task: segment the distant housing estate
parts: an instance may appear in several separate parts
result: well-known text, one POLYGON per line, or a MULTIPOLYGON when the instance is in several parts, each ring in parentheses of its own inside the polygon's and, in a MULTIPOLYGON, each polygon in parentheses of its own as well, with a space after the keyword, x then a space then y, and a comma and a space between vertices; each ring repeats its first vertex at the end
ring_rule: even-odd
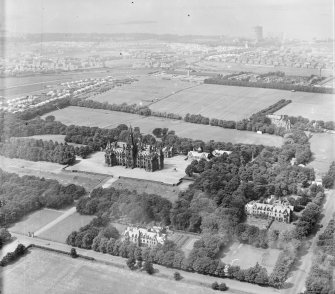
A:
POLYGON ((125 239, 138 245, 138 246, 142 246, 153 247, 158 245, 159 244, 163 245, 167 239, 167 235, 162 227, 153 226, 152 228, 144 228, 136 226, 128 226, 124 232, 123 235, 125 239))
POLYGON ((289 223, 290 222, 291 214, 293 210, 293 206, 292 206, 286 201, 275 200, 272 204, 266 203, 261 203, 257 201, 252 201, 246 204, 245 206, 245 210, 246 214, 250 215, 263 217, 267 218, 271 218, 278 221, 283 222, 289 223))

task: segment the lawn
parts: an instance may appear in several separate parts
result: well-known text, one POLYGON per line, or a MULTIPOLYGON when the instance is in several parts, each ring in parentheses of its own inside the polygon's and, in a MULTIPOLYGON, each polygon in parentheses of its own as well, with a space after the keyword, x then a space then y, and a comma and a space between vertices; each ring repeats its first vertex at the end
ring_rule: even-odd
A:
POLYGON ((228 248, 224 250, 224 256, 221 260, 225 263, 236 265, 240 266, 243 270, 254 266, 258 262, 262 266, 266 268, 269 274, 271 273, 274 267, 281 250, 268 248, 268 249, 257 248, 250 245, 242 244, 235 242, 228 248))
POLYGON ((335 161, 335 134, 323 133, 319 134, 315 133, 310 140, 311 146, 311 150, 313 154, 313 161, 308 165, 315 169, 317 177, 321 177, 327 172, 332 161, 335 161))
POLYGON ((68 185, 72 183, 74 184, 83 186, 86 190, 90 191, 91 190, 102 182, 107 176, 101 175, 97 175, 81 173, 73 173, 61 171, 63 166, 55 163, 45 162, 35 162, 19 159, 14 158, 12 159, 0 156, 0 168, 8 172, 15 173, 21 176, 26 175, 34 176, 42 178, 53 179, 58 181, 63 185, 68 185))
POLYGON ((0 281, 3 285, 3 293, 18 294, 30 293, 39 294, 52 293, 63 294, 67 293, 90 294, 94 293, 105 294, 111 293, 116 294, 135 293, 158 294, 179 293, 190 294, 197 293, 201 294, 210 293, 214 293, 214 291, 208 288, 194 285, 180 281, 178 282, 170 279, 153 276, 143 273, 133 272, 129 270, 81 259, 74 259, 65 255, 36 249, 32 249, 27 255, 15 263, 0 270, 0 281))
POLYGON ((200 236, 184 233, 174 232, 175 233, 168 234, 168 240, 173 241, 177 246, 180 249, 184 252, 186 256, 188 256, 192 250, 195 242, 200 239, 200 236))
POLYGON ((43 232, 38 236, 39 238, 58 242, 63 243, 65 243, 68 236, 71 232, 79 230, 82 227, 88 224, 95 216, 87 215, 80 215, 80 214, 76 212, 76 213, 72 214, 49 229, 43 232))
POLYGON ((92 100, 100 102, 107 102, 110 104, 120 104, 124 103, 131 104, 139 104, 146 105, 150 103, 156 99, 161 99, 176 92, 181 90, 192 86, 193 84, 186 82, 175 80, 164 80, 158 77, 146 76, 142 76, 137 79, 139 80, 129 84, 125 84, 119 87, 114 88, 107 92, 93 97, 92 96, 92 100))
POLYGON ((181 178, 185 176, 185 170, 189 162, 184 160, 186 158, 183 156, 175 156, 172 158, 164 158, 164 169, 153 172, 148 172, 143 169, 138 168, 132 169, 128 169, 123 166, 116 166, 110 167, 105 165, 104 158, 104 152, 96 152, 86 159, 79 160, 75 165, 67 167, 66 170, 70 171, 71 170, 87 172, 91 172, 109 175, 111 175, 115 178, 122 177, 129 177, 135 179, 139 179, 155 181, 162 182, 172 185, 173 184, 177 184, 181 178))
POLYGON ((202 125, 184 122, 184 121, 153 117, 146 117, 133 114, 112 111, 71 106, 60 110, 54 111, 45 115, 53 115, 57 118, 55 119, 67 125, 97 126, 103 128, 114 128, 121 124, 125 124, 140 127, 141 133, 152 133, 153 128, 163 128, 165 127, 175 131, 178 136, 207 141, 211 140, 235 143, 254 144, 261 144, 269 146, 281 146, 282 142, 282 137, 266 134, 260 135, 254 132, 242 131, 231 129, 227 129, 206 125, 202 125))
POLYGON ((59 211, 47 209, 43 209, 38 211, 37 211, 25 217, 19 222, 10 228, 10 231, 16 233, 28 235, 28 232, 35 232, 58 217, 64 212, 60 211, 59 211))
POLYGON ((111 184, 111 187, 118 189, 127 189, 131 191, 135 190, 137 193, 141 193, 154 194, 159 195, 173 202, 178 199, 178 195, 181 190, 179 185, 177 186, 163 185, 159 183, 149 182, 149 181, 127 178, 121 178, 111 184))
POLYGON ((252 226, 256 226, 260 229, 266 229, 269 224, 271 221, 270 219, 266 219, 258 218, 248 215, 245 223, 252 226))

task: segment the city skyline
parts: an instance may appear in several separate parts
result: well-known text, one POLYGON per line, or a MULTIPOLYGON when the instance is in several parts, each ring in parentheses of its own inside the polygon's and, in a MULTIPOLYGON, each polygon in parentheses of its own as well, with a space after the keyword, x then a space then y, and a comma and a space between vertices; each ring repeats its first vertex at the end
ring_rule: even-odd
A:
POLYGON ((185 0, 173 0, 168 2, 159 0, 135 0, 131 1, 117 0, 110 1, 102 0, 92 1, 62 0, 58 1, 34 0, 29 1, 15 0, 10 1, 4 0, 5 21, 2 29, 12 33, 142 33, 192 35, 225 35, 232 36, 253 37, 253 27, 262 25, 264 32, 264 37, 274 34, 284 33, 286 38, 311 39, 315 37, 322 38, 331 38, 333 34, 333 0, 323 0, 319 1, 313 0, 304 1, 300 0, 287 0, 279 2, 274 0, 257 0, 250 2, 240 0, 232 1, 213 0, 209 4, 202 0, 189 1, 185 0))

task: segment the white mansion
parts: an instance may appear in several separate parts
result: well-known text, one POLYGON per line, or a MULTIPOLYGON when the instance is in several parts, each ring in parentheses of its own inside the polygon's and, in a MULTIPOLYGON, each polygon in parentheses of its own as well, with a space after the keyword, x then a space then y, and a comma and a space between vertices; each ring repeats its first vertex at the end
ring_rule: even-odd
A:
POLYGON ((141 246, 153 247, 159 244, 164 244, 167 239, 167 234, 162 232, 164 228, 160 227, 154 226, 151 228, 146 228, 135 226, 128 226, 124 232, 123 235, 125 239, 137 244, 141 246))
POLYGON ((291 214, 293 210, 293 206, 292 206, 286 201, 275 200, 272 204, 264 203, 260 203, 256 201, 252 201, 246 204, 245 206, 245 210, 246 214, 250 215, 263 217, 272 218, 278 221, 283 222, 289 223, 290 221, 291 214))

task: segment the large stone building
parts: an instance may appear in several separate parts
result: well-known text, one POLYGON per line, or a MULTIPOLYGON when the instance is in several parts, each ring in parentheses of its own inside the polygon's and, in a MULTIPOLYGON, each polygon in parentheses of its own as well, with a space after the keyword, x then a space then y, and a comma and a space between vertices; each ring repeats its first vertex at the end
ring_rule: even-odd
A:
POLYGON ((291 218, 291 214, 293 210, 293 206, 292 206, 286 201, 281 201, 277 200, 272 203, 273 204, 265 203, 261 203, 256 201, 252 201, 246 204, 245 207, 245 211, 247 215, 260 216, 258 217, 271 218, 277 220, 277 221, 289 223, 291 218))
POLYGON ((133 135, 131 132, 131 144, 121 143, 114 142, 113 144, 109 142, 106 147, 105 154, 105 163, 109 166, 115 166, 119 165, 124 166, 127 168, 143 168, 147 171, 154 172, 152 171, 160 170, 164 168, 164 155, 162 149, 155 146, 147 145, 143 144, 140 142, 134 143, 133 135))
POLYGON ((167 235, 164 231, 162 227, 157 227, 155 226, 151 228, 145 228, 133 226, 128 226, 123 234, 123 235, 125 239, 138 245, 139 246, 155 247, 159 244, 163 245, 167 239, 167 235))
POLYGON ((290 130, 291 128, 291 124, 290 120, 287 116, 283 115, 278 115, 270 114, 265 116, 270 119, 272 124, 279 128, 280 127, 285 128, 285 130, 290 130))

